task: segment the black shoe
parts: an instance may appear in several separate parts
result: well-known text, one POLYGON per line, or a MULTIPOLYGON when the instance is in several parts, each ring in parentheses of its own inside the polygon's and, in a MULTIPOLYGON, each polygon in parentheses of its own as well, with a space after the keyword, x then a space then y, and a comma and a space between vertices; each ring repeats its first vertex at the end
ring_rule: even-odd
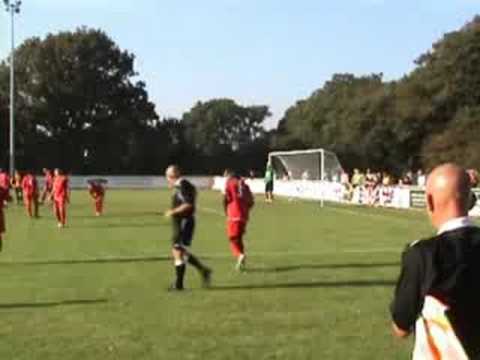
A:
POLYGON ((207 268, 202 273, 202 284, 204 288, 209 288, 211 285, 212 270, 207 268))

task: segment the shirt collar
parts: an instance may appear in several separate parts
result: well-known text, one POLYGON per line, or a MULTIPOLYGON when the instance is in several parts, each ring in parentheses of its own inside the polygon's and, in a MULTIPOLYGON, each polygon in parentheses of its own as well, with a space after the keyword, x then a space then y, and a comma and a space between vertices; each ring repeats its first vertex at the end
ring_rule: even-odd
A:
POLYGON ((179 178, 175 181, 174 186, 176 187, 180 186, 181 182, 182 182, 183 178, 179 178))
POLYGON ((474 226, 473 221, 467 216, 465 217, 460 217, 452 219, 446 222, 440 226, 437 233, 438 235, 451 231, 456 230, 461 228, 474 226))

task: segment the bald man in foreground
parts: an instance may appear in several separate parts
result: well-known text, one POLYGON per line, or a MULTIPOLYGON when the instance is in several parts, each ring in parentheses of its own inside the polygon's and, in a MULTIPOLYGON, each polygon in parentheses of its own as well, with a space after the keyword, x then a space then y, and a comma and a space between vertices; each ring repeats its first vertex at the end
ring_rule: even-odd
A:
POLYGON ((453 164, 445 164, 434 169, 428 177, 426 191, 427 211, 433 225, 437 230, 437 235, 432 238, 415 242, 409 246, 403 254, 401 272, 391 307, 394 335, 404 338, 415 330, 415 344, 413 359, 480 359, 480 228, 475 227, 468 215, 468 210, 471 204, 470 180, 465 170, 453 164))

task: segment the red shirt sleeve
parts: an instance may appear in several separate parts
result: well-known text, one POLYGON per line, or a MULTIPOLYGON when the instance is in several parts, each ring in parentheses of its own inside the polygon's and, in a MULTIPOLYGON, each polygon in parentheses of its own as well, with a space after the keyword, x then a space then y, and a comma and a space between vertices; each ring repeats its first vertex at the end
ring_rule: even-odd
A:
POLYGON ((229 203, 230 203, 233 201, 234 187, 233 179, 229 179, 226 184, 225 193, 226 202, 229 203))

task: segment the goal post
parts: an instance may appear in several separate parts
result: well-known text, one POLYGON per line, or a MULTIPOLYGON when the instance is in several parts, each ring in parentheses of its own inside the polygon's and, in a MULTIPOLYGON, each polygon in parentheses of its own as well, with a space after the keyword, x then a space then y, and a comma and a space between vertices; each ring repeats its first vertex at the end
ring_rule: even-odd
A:
POLYGON ((324 193, 327 184, 332 182, 339 183, 343 169, 335 153, 324 149, 312 149, 308 150, 283 151, 271 152, 268 157, 269 162, 273 168, 276 178, 280 180, 299 182, 297 188, 300 187, 299 193, 302 191, 302 183, 308 183, 310 189, 314 186, 319 193, 319 197, 322 207, 325 198, 324 193))

